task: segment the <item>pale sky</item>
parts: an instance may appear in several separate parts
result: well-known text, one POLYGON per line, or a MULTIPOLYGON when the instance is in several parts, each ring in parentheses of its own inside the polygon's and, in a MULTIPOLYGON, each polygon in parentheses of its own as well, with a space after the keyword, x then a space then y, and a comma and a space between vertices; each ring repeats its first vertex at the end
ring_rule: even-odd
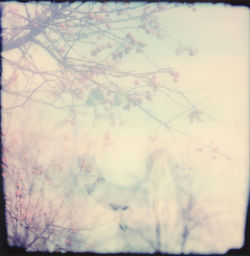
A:
MULTIPOLYGON (((83 117, 79 117, 75 126, 64 125, 60 127, 60 123, 70 114, 47 107, 37 106, 14 111, 11 126, 22 129, 23 119, 27 121, 26 125, 34 126, 38 134, 40 129, 52 139, 60 141, 61 136, 68 136, 68 140, 58 145, 49 145, 43 158, 53 159, 57 151, 61 150, 58 157, 64 160, 66 164, 70 166, 75 157, 87 152, 93 154, 96 158, 97 165, 101 168, 104 175, 109 181, 118 185, 132 185, 144 176, 147 157, 154 151, 160 148, 169 151, 180 164, 192 167, 193 189, 202 205, 207 199, 210 213, 219 211, 223 215, 209 224, 216 238, 223 236, 224 240, 207 240, 210 245, 217 242, 215 246, 217 252, 224 252, 232 246, 240 247, 243 242, 244 221, 247 197, 249 176, 249 134, 249 9, 242 7, 234 7, 219 5, 197 4, 194 12, 192 8, 182 7, 170 9, 166 15, 161 16, 161 25, 166 28, 165 38, 160 40, 137 32, 136 36, 144 38, 147 44, 144 51, 151 61, 159 67, 171 67, 180 74, 179 81, 175 84, 170 76, 162 77, 162 82, 185 92, 189 100, 196 104, 201 103, 198 107, 202 112, 201 118, 204 122, 190 124, 186 112, 175 119, 170 125, 182 132, 188 133, 188 137, 175 132, 171 133, 138 109, 126 112, 121 109, 118 115, 124 125, 112 127, 108 126, 106 121, 99 121, 93 127, 91 122, 83 117), (190 47, 198 50, 196 56, 188 56, 187 51, 177 57, 175 50, 180 46, 185 48, 190 47), (101 146, 104 134, 108 131, 114 144, 105 149, 101 146), (222 154, 215 157, 207 148, 217 147, 222 154), (231 235, 234 230, 234 222, 238 228, 234 238, 226 237, 231 235), (148 136, 156 136, 157 140, 153 142, 148 141, 148 136), (196 152, 199 147, 203 147, 203 153, 196 152), (208 186, 202 191, 198 190, 204 185, 208 186), (64 153, 61 144, 66 148, 64 153), (40 121, 39 127, 35 124, 40 121), (215 229, 219 226, 220 230, 215 229)), ((166 96, 157 96, 152 103, 147 103, 143 106, 163 121, 167 121, 184 111, 166 101, 166 96)), ((134 54, 121 64, 123 70, 135 70, 141 72, 154 70, 154 66, 142 55, 134 54)), ((54 68, 54 63, 41 50, 33 54, 39 59, 42 68, 54 68)), ((209 252, 214 248, 204 245, 196 247, 196 237, 187 246, 187 251, 209 252)), ((3 105, 9 103, 3 93, 3 105)), ((3 114, 3 124, 6 119, 3 114)), ((15 54, 10 52, 9 57, 15 54)), ((129 81, 122 80, 124 84, 129 81)))

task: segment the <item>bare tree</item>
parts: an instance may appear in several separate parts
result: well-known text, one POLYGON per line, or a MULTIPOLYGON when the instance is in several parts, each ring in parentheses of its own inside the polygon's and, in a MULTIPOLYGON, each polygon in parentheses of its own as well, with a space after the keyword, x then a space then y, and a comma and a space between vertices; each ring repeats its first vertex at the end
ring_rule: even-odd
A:
MULTIPOLYGON (((182 104, 173 98, 180 97, 184 103, 183 107, 195 117, 199 115, 195 105, 191 103, 182 91, 176 88, 175 84, 178 80, 178 72, 169 67, 162 68, 153 63, 143 50, 146 46, 146 42, 136 37, 155 36, 160 38, 164 35, 157 18, 169 9, 178 7, 174 4, 169 5, 138 3, 108 3, 104 4, 89 2, 90 3, 58 4, 45 4, 47 3, 13 5, 9 4, 3 5, 3 59, 5 68, 3 74, 3 95, 7 98, 2 110, 7 111, 17 107, 24 106, 29 101, 37 102, 51 106, 57 109, 71 110, 75 113, 101 115, 114 112, 117 120, 117 112, 121 109, 126 110, 135 107, 170 130, 171 115, 167 120, 160 120, 142 105, 153 100, 155 95, 162 94, 176 105, 182 104), (135 54, 142 55, 151 66, 147 71, 137 72, 120 68, 121 64, 135 54), (164 83, 161 78, 167 75, 173 78, 173 85, 164 83), (40 58, 41 53, 51 65, 41 65, 40 58), (15 53, 15 58, 11 53, 15 53)), ((191 47, 181 49, 193 55, 194 51, 191 47)))

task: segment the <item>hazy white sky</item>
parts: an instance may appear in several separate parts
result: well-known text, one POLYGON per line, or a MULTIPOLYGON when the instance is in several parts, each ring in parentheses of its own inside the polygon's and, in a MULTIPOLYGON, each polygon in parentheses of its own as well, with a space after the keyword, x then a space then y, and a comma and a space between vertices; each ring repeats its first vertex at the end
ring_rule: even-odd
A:
MULTIPOLYGON (((169 12, 167 16, 163 18, 170 35, 186 44, 198 49, 198 55, 190 57, 185 54, 177 57, 173 54, 174 48, 170 42, 170 48, 168 38, 161 40, 152 39, 145 50, 150 59, 159 66, 173 66, 180 72, 180 79, 176 86, 182 90, 191 92, 187 95, 197 103, 206 100, 200 107, 204 113, 204 123, 187 127, 191 133, 200 134, 203 138, 215 136, 220 137, 233 147, 235 139, 239 142, 239 146, 244 152, 247 148, 246 140, 248 135, 248 93, 249 75, 248 71, 249 65, 249 13, 247 8, 204 5, 198 5, 194 13, 190 8, 183 7, 175 9, 169 12), (192 90, 198 91, 192 93, 192 90)), ((129 113, 127 119, 130 124, 125 128, 127 132, 127 136, 134 134, 137 130, 145 129, 154 124, 139 111, 129 113)), ((164 97, 162 101, 156 100, 154 107, 150 106, 163 120, 167 120, 176 111, 172 105, 170 110, 164 103, 164 97)), ((143 69, 145 64, 145 59, 141 58, 134 62, 126 63, 131 69, 136 68, 143 69)), ((174 126, 186 129, 187 118, 184 116, 173 122, 174 126)), ((134 55, 135 61, 138 56, 134 55)))
MULTIPOLYGON (((204 251, 214 249, 209 246, 217 241, 215 247, 218 252, 222 252, 232 246, 241 246, 243 239, 243 229, 249 177, 248 169, 249 137, 249 21, 249 9, 242 7, 233 7, 220 5, 196 4, 196 12, 186 6, 170 9, 167 15, 161 17, 161 23, 166 29, 164 40, 158 40, 148 35, 134 34, 144 38, 147 44, 144 51, 151 61, 159 67, 171 67, 178 71, 180 75, 176 88, 187 92, 187 97, 194 103, 202 103, 198 106, 202 112, 202 123, 189 124, 186 112, 170 124, 175 128, 189 134, 188 136, 175 132, 171 133, 159 125, 143 112, 137 109, 127 112, 121 110, 119 116, 123 122, 122 126, 109 127, 106 122, 99 121, 95 126, 83 117, 78 117, 76 126, 60 126, 61 119, 65 119, 65 113, 48 107, 35 107, 31 109, 17 110, 13 115, 12 127, 22 128, 24 117, 30 114, 33 119, 26 118, 27 123, 34 127, 40 119, 38 133, 40 128, 51 138, 59 141, 60 136, 69 136, 62 144, 67 154, 67 165, 78 154, 89 152, 96 157, 97 164, 102 170, 106 178, 111 182, 121 185, 132 185, 145 174, 145 168, 148 155, 157 149, 163 148, 171 152, 180 163, 192 167, 191 177, 194 183, 194 190, 202 204, 208 203, 209 213, 220 212, 223 217, 219 217, 210 223, 211 232, 215 235, 214 241, 204 235, 204 240, 208 241, 208 246, 204 245, 198 248, 195 238, 187 245, 188 251, 197 250, 204 251), (195 56, 188 56, 187 51, 177 57, 175 51, 178 46, 191 48, 199 50, 195 56), (114 144, 104 149, 102 145, 103 137, 108 130, 114 144), (213 147, 219 148, 220 154, 214 158, 214 154, 207 149, 213 147), (148 140, 149 135, 157 136, 157 140, 153 143, 148 140), (199 147, 203 148, 203 152, 196 152, 199 147), (224 236, 224 241, 216 239, 224 236), (230 238, 234 231, 236 237, 230 238), (236 222, 238 230, 234 227, 236 222), (204 186, 204 190, 199 189, 204 186), (220 230, 215 229, 219 226, 220 230)), ((158 95, 153 102, 144 106, 162 120, 166 121, 185 110, 165 102, 166 98, 158 95)), ((122 63, 121 67, 128 70, 153 71, 155 67, 142 55, 135 54, 122 63)), ((41 66, 46 68, 55 66, 42 51, 38 51, 41 66)), ((62 148, 57 145, 49 147, 44 156, 50 158, 58 149, 63 154, 62 148)), ((166 76, 162 78, 165 83, 170 85, 174 84, 170 77, 166 76)), ((3 94, 3 104, 9 103, 5 99, 3 94)), ((200 229, 200 233, 204 234, 204 230, 200 229)), ((199 236, 199 230, 195 235, 199 236)))

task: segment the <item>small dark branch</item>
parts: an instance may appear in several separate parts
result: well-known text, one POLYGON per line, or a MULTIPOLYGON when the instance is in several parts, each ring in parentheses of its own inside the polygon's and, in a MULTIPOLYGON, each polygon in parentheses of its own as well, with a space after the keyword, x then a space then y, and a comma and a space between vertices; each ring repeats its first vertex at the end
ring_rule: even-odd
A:
POLYGON ((151 113, 146 109, 141 106, 141 105, 134 102, 132 103, 134 104, 140 109, 148 115, 148 116, 156 121, 161 125, 167 128, 167 129, 171 129, 171 127, 167 125, 167 122, 165 122, 156 117, 155 115, 151 113))
POLYGON ((65 63, 63 63, 63 61, 58 58, 53 52, 53 51, 50 50, 49 47, 47 47, 43 44, 39 42, 39 41, 34 38, 31 40, 36 44, 43 48, 44 49, 49 53, 51 57, 55 59, 57 62, 58 63, 62 65, 65 65, 65 63))
POLYGON ((29 100, 37 90, 38 90, 44 85, 46 81, 44 81, 44 82, 34 89, 30 95, 26 98, 24 102, 18 105, 13 106, 8 108, 4 108, 4 110, 8 110, 19 107, 23 107, 29 100))
POLYGON ((50 226, 48 224, 47 227, 34 239, 32 239, 34 240, 30 242, 26 247, 26 249, 30 248, 41 236, 42 238, 42 235, 46 232, 48 227, 50 226))

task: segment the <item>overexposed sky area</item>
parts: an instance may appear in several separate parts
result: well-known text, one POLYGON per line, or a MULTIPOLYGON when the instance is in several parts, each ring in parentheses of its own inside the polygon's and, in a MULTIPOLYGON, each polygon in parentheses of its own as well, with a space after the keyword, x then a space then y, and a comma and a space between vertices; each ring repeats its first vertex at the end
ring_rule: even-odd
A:
MULTIPOLYGON (((72 118, 70 111, 61 110, 30 101, 22 108, 13 108, 10 115, 2 112, 3 129, 6 134, 15 134, 17 140, 24 141, 31 136, 43 138, 43 143, 39 138, 33 147, 39 152, 39 161, 45 165, 54 161, 61 162, 67 173, 74 172, 78 157, 87 153, 95 158, 96 164, 107 181, 116 186, 133 186, 144 179, 149 158, 160 150, 169 153, 175 163, 182 167, 183 172, 176 174, 181 179, 179 183, 191 192, 197 203, 192 214, 194 220, 198 216, 206 216, 206 220, 195 227, 186 243, 185 253, 225 253, 228 249, 241 247, 244 241, 244 235, 246 208, 249 190, 249 14, 248 8, 217 4, 197 4, 192 8, 182 5, 159 14, 160 24, 162 28, 162 39, 158 39, 149 34, 144 33, 133 28, 130 32, 147 44, 143 53, 134 53, 123 59, 119 66, 122 71, 145 72, 154 72, 160 67, 172 69, 179 74, 178 82, 174 82, 170 75, 163 75, 159 78, 162 86, 174 89, 166 94, 158 93, 153 101, 143 102, 142 106, 144 110, 135 107, 125 112, 121 105, 114 107, 114 117, 119 125, 113 126, 108 123, 108 118, 94 120, 83 114, 76 117, 75 125, 69 125, 65 120, 72 118), (201 122, 189 122, 189 113, 198 109, 200 112, 201 122), (103 147, 103 140, 108 137, 112 142, 108 147, 103 147), (159 120, 169 123, 171 130, 159 125, 159 120), (193 109, 187 105, 187 101, 193 103, 193 109), (190 49, 196 54, 190 55, 190 49), (181 90, 186 98, 182 97, 181 90)), ((107 252, 112 250, 124 252, 125 238, 114 232, 112 224, 105 229, 90 232, 92 241, 98 241, 93 251, 107 252), (110 239, 105 248, 105 236, 110 239)), ((38 48, 31 53, 41 69, 57 70, 56 64, 46 52, 38 48)), ((180 253, 181 228, 185 221, 182 217, 172 242, 167 252, 180 253)), ((10 107, 18 99, 3 91, 2 96, 3 107, 10 107)), ((75 50, 82 53, 83 58, 88 57, 91 46, 80 45, 75 50)), ((122 88, 129 88, 133 81, 126 78, 118 80, 122 88)), ((78 222, 82 217, 84 222, 93 215, 85 216, 80 205, 76 218, 78 222)), ((42 89, 31 97, 37 100, 46 100, 42 89)), ((14 50, 2 54, 15 61, 16 54, 14 50)), ((89 203, 92 211, 97 207, 101 217, 102 209, 97 205, 89 203)), ((170 164, 167 169, 172 173, 176 171, 170 164)), ((3 61, 4 75, 9 72, 3 61)), ((91 106, 86 106, 86 112, 91 113, 91 106)), ((76 205, 85 201, 81 197, 76 205)), ((65 95, 65 102, 71 98, 65 95)), ((182 194, 176 191, 176 198, 182 194)), ((80 247, 74 250, 85 251, 80 247)), ((162 166, 157 161, 156 166, 162 166)), ((143 214, 141 220, 145 221, 143 214)))

